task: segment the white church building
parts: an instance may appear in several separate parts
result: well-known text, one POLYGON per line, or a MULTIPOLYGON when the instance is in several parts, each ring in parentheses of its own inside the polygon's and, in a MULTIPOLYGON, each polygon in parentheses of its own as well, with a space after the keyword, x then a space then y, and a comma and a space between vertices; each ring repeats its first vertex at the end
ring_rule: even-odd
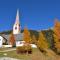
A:
MULTIPOLYGON (((26 42, 24 41, 23 40, 23 33, 21 33, 21 25, 19 21, 19 10, 17 10, 16 18, 15 22, 13 26, 13 32, 16 42, 16 46, 24 46, 22 45, 26 42)), ((7 45, 3 45, 6 47, 11 47, 13 46, 9 45, 9 40, 10 34, 4 34, 0 36, 0 47, 2 47, 3 43, 6 42, 7 42, 7 45)), ((32 47, 37 47, 35 45, 31 44, 32 47)))
MULTIPOLYGON (((13 26, 13 32, 16 42, 16 46, 23 45, 24 41, 23 40, 23 33, 21 33, 21 26, 19 20, 19 10, 17 10, 17 13, 15 22, 13 26)), ((0 36, 0 47, 2 47, 2 44, 5 42, 7 42, 8 46, 9 44, 9 38, 10 34, 4 34, 0 36)))

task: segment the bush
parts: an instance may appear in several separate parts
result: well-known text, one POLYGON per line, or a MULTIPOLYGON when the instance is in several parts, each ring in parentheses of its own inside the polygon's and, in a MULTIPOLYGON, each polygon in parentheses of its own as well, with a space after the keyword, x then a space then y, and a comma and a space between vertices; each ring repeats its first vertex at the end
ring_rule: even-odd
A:
POLYGON ((31 54, 32 53, 32 49, 30 45, 29 46, 28 44, 27 49, 28 54, 31 54))
POLYGON ((21 46, 22 47, 17 47, 17 49, 16 49, 18 54, 21 53, 23 53, 23 47, 21 46))
POLYGON ((20 54, 20 53, 23 54, 27 54, 25 53, 31 54, 32 53, 32 49, 31 46, 20 46, 16 48, 17 53, 20 54))

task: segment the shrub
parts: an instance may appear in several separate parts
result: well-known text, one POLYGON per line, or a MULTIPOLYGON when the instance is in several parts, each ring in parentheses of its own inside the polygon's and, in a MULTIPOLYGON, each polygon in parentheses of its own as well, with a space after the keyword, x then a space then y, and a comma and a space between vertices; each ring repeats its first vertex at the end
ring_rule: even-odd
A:
POLYGON ((31 54, 32 53, 32 49, 30 45, 29 46, 28 44, 27 49, 28 54, 31 54))
POLYGON ((16 47, 18 48, 16 49, 18 54, 21 53, 25 52, 24 51, 24 49, 21 45, 20 47, 16 47))
POLYGON ((20 46, 16 48, 17 53, 20 54, 20 53, 23 54, 27 54, 25 53, 31 54, 32 53, 32 49, 31 46, 20 46))

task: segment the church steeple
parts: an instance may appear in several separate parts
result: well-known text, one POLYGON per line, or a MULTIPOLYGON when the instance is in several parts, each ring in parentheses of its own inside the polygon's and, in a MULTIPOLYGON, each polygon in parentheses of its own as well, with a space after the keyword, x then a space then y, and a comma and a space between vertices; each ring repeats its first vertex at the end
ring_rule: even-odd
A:
POLYGON ((15 24, 20 24, 19 21, 19 10, 17 10, 17 12, 15 24))
POLYGON ((19 34, 20 32, 20 27, 19 16, 19 10, 17 10, 16 20, 14 25, 13 28, 13 34, 19 34))

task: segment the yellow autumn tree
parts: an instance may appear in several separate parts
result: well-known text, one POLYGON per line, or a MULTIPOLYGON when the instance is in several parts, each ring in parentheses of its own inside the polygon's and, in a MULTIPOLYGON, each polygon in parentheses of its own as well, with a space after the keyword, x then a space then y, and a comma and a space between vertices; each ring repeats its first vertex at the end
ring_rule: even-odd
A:
POLYGON ((60 52, 60 40, 56 34, 55 33, 53 34, 54 38, 54 43, 55 47, 57 50, 57 52, 60 52))
POLYGON ((57 48, 57 51, 60 52, 60 22, 56 20, 55 21, 54 30, 53 28, 54 34, 53 33, 54 39, 55 44, 54 42, 55 45, 55 48, 57 48))
POLYGON ((47 41, 42 32, 40 32, 39 35, 38 43, 38 47, 41 49, 48 49, 49 47, 49 45, 47 41))
POLYGON ((54 32, 58 38, 59 40, 60 38, 60 22, 57 20, 55 20, 54 28, 54 32))
POLYGON ((15 42, 15 38, 13 34, 14 33, 11 33, 9 39, 9 44, 13 46, 15 46, 16 40, 15 42))
POLYGON ((54 34, 54 43, 55 41, 54 45, 55 43, 55 48, 60 49, 60 42, 57 36, 57 35, 54 34))
POLYGON ((24 29, 23 36, 23 38, 26 43, 30 43, 31 41, 30 33, 27 28, 26 26, 24 29))

